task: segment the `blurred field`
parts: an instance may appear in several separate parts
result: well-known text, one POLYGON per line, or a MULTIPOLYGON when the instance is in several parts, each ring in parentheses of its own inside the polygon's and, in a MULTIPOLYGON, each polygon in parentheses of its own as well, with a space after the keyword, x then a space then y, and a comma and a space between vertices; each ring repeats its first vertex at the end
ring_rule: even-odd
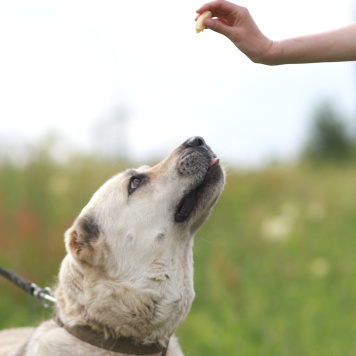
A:
MULTIPOLYGON (((299 166, 291 167, 275 167, 256 172, 242 173, 229 172, 226 188, 209 221, 195 237, 195 279, 196 299, 190 314, 178 333, 185 355, 244 355, 302 356, 309 355, 342 356, 356 355, 356 167, 343 165, 338 167, 326 166, 315 168, 299 166)), ((64 255, 63 234, 96 189, 109 177, 123 167, 91 158, 72 159, 70 163, 59 165, 45 157, 39 157, 20 169, 4 160, 0 167, 0 265, 15 271, 42 286, 53 283, 61 260, 64 255)), ((43 309, 40 302, 26 295, 8 282, 0 278, 0 328, 35 324, 52 313, 43 309)))

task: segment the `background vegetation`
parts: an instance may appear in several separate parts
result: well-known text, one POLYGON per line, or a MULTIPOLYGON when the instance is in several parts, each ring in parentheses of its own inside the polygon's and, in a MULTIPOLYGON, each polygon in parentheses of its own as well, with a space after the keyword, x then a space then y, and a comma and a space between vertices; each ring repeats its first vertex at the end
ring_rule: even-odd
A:
MULTIPOLYGON (((356 354, 356 257, 356 165, 353 157, 354 145, 347 132, 331 122, 338 121, 335 116, 326 114, 325 108, 316 112, 316 119, 301 162, 290 165, 274 165, 257 171, 241 172, 229 168, 226 188, 210 219, 197 235, 195 242, 195 279, 196 299, 190 314, 178 333, 186 356, 213 355, 316 355, 335 356, 356 354), (329 131, 332 126, 347 143, 335 146, 347 148, 340 156, 347 159, 335 159, 335 151, 320 148, 328 139, 328 134, 323 134, 316 141, 312 137, 329 131)), ((3 155, 0 160, 0 265, 12 270, 42 286, 51 285, 64 255, 63 234, 96 189, 109 177, 130 164, 119 164, 96 157, 74 156, 64 163, 51 159, 49 147, 45 146, 30 150, 30 158, 20 163, 12 161, 9 155, 3 155)), ((0 328, 34 325, 51 315, 51 310, 45 310, 39 302, 4 280, 0 278, 0 328)))

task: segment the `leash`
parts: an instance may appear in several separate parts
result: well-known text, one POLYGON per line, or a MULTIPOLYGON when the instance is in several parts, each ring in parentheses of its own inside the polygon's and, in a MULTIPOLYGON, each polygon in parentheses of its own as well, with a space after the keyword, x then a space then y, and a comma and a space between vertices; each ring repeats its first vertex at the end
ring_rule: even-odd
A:
MULTIPOLYGON (((129 338, 105 339, 104 334, 99 333, 87 326, 79 325, 80 326, 69 327, 65 326, 59 318, 55 310, 53 320, 61 327, 74 336, 83 341, 97 347, 114 352, 119 352, 127 354, 148 355, 155 354, 161 351, 161 356, 166 356, 167 353, 169 340, 164 348, 159 344, 140 344, 129 338)), ((52 290, 48 287, 42 288, 35 284, 25 279, 14 272, 7 270, 0 266, 0 275, 4 277, 31 295, 40 300, 45 308, 49 307, 49 302, 54 304, 57 302, 53 295, 52 290)))
POLYGON ((0 275, 1 275, 34 297, 38 299, 42 302, 43 306, 47 308, 50 304, 48 303, 56 303, 56 299, 53 296, 52 290, 48 287, 42 288, 35 284, 25 279, 14 272, 7 270, 0 266, 0 275))

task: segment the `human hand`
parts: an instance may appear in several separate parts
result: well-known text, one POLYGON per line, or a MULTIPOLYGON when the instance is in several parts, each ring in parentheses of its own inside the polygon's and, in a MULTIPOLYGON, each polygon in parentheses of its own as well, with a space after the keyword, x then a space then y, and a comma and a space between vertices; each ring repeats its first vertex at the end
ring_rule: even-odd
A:
POLYGON ((212 30, 225 36, 233 42, 235 46, 254 62, 270 65, 325 62, 352 61, 356 61, 356 23, 329 31, 305 36, 301 36, 278 41, 273 41, 266 37, 260 30, 254 21, 248 10, 244 7, 222 0, 217 0, 205 4, 197 10, 198 15, 209 10, 212 14, 212 18, 204 20, 204 27, 212 30))
POLYGON ((211 11, 213 18, 204 20, 204 27, 212 30, 225 36, 233 42, 237 48, 253 61, 261 63, 264 61, 264 57, 272 46, 273 45, 273 41, 267 38, 260 30, 254 21, 247 8, 234 4, 224 0, 217 0, 205 4, 196 11, 198 14, 197 18, 206 11, 211 11))

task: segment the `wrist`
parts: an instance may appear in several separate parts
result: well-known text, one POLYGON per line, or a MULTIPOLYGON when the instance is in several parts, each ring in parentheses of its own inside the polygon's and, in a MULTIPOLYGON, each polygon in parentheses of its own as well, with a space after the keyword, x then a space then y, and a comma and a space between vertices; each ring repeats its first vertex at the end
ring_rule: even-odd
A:
POLYGON ((239 50, 243 52, 252 62, 260 64, 269 65, 280 64, 275 61, 279 59, 277 54, 278 50, 278 43, 265 37, 262 41, 260 40, 252 46, 247 47, 243 48, 244 47, 235 43, 239 50))
POLYGON ((260 52, 255 54, 255 55, 250 57, 251 60, 256 63, 267 65, 275 65, 282 64, 279 62, 280 56, 280 49, 279 42, 277 41, 269 40, 268 38, 268 43, 263 47, 265 48, 261 48, 260 52))

